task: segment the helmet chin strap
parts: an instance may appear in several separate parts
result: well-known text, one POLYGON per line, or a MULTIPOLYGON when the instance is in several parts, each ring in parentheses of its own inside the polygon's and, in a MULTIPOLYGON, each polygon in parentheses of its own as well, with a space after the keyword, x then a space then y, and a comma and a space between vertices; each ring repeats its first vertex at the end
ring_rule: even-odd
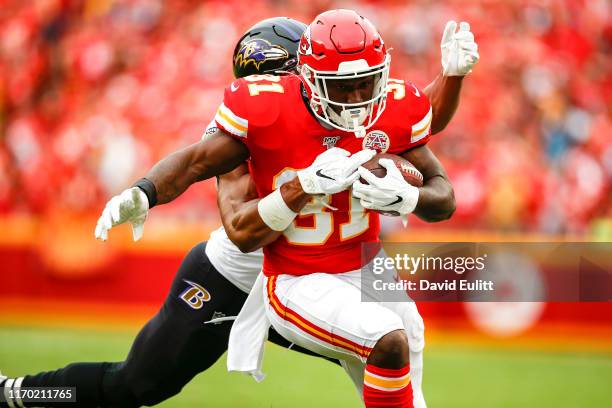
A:
POLYGON ((365 122, 368 115, 368 110, 364 107, 359 108, 343 109, 340 114, 336 113, 331 107, 328 107, 328 113, 330 120, 350 131, 354 131, 357 138, 363 138, 365 135, 365 127, 361 125, 365 122))
POLYGON ((364 138, 366 134, 366 130, 365 127, 361 126, 358 126, 355 130, 354 132, 356 137, 359 138, 364 138))

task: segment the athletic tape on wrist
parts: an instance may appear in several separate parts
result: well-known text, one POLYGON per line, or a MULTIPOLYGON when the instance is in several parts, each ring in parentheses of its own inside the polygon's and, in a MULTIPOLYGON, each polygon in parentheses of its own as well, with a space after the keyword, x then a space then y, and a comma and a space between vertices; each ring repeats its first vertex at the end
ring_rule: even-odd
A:
POLYGON ((142 178, 134 183, 132 187, 138 187, 144 192, 147 197, 149 206, 147 207, 150 209, 154 207, 157 203, 157 191, 155 185, 149 180, 145 178, 142 178))
POLYGON ((275 231, 284 231, 293 221, 297 215, 297 213, 291 210, 284 201, 279 188, 259 201, 258 204, 258 211, 260 216, 266 225, 275 231))

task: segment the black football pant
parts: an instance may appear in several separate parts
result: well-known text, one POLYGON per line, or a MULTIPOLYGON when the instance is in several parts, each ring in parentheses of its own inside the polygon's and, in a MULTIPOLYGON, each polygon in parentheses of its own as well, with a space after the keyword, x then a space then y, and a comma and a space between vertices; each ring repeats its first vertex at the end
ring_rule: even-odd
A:
MULTIPOLYGON (((196 375, 212 366, 227 349, 232 321, 215 324, 203 324, 212 318, 237 315, 248 296, 222 276, 212 265, 205 254, 205 243, 200 243, 191 250, 184 259, 173 281, 170 292, 161 309, 142 329, 137 336, 125 361, 116 363, 74 363, 58 370, 25 376, 21 387, 48 387, 71 386, 76 387, 77 404, 52 404, 47 406, 94 407, 133 407, 155 405, 175 395, 196 375)), ((287 347, 291 344, 271 329, 269 336, 271 342, 287 347)), ((294 346, 293 350, 313 355, 310 351, 294 346)))

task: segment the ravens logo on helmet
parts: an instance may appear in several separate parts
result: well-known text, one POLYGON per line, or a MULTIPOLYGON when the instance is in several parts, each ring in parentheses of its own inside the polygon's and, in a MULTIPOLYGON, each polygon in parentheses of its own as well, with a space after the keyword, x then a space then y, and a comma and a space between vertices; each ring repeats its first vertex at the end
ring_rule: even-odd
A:
POLYGON ((259 72, 262 64, 267 61, 278 60, 284 60, 288 59, 289 55, 288 51, 280 45, 273 45, 268 41, 264 39, 260 39, 256 38, 244 43, 238 52, 234 57, 234 66, 246 70, 249 64, 253 64, 254 68, 259 72))
POLYGON ((233 55, 233 65, 234 77, 239 78, 256 74, 280 74, 294 69, 297 63, 297 52, 301 36, 307 26, 299 21, 285 17, 274 17, 257 23, 244 33, 236 45, 233 55))

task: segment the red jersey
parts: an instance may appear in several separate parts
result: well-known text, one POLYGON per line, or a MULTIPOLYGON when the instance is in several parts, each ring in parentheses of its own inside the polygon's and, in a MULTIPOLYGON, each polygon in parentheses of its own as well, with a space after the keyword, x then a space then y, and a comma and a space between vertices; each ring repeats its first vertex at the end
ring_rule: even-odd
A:
MULTIPOLYGON (((250 172, 261 198, 296 176, 296 171, 308 167, 320 153, 334 146, 354 153, 365 148, 396 154, 400 154, 429 140, 432 115, 430 103, 425 95, 412 84, 390 79, 386 110, 363 138, 357 138, 354 133, 324 128, 308 109, 303 99, 300 79, 294 76, 255 75, 236 80, 225 91, 223 103, 214 117, 218 127, 245 143, 251 153, 250 172)), ((268 276, 281 274, 302 275, 318 272, 341 273, 357 269, 362 266, 361 242, 379 242, 380 225, 378 213, 365 210, 348 190, 330 196, 327 202, 338 210, 327 209, 320 201, 314 199, 306 205, 295 220, 276 241, 264 248, 264 273, 268 276)))

